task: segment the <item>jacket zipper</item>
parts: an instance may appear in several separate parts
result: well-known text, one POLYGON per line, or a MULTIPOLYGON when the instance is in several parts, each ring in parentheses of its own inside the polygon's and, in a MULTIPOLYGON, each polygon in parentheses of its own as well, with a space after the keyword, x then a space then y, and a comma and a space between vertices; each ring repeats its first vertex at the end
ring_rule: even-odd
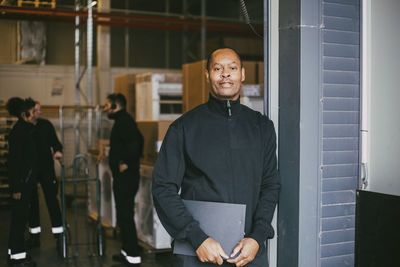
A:
MULTIPOLYGON (((228 141, 229 157, 231 174, 231 178, 232 180, 234 176, 233 169, 232 153, 231 146, 231 134, 230 125, 232 118, 232 113, 230 100, 227 100, 228 117, 227 121, 228 137, 228 141)), ((235 192, 235 186, 233 181, 230 185, 231 189, 230 188, 231 194, 229 194, 229 202, 233 203, 234 202, 234 198, 232 194, 232 192, 235 192)))
POLYGON ((232 115, 231 108, 230 100, 227 100, 228 115, 229 119, 232 115))

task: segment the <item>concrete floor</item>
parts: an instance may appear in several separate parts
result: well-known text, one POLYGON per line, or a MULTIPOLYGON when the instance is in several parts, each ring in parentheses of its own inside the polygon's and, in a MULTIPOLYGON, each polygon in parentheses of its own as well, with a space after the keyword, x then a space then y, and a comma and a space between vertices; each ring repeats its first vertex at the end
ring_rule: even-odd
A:
MULTIPOLYGON (((72 257, 75 253, 75 248, 69 248, 69 259, 64 259, 60 258, 56 250, 56 243, 51 231, 50 219, 44 201, 40 188, 40 207, 42 232, 40 237, 41 241, 41 246, 28 251, 33 258, 37 263, 37 267, 55 267, 72 266, 87 267, 91 266, 112 267, 124 266, 112 261, 112 255, 119 253, 120 249, 119 237, 117 231, 110 229, 105 229, 105 255, 102 257, 92 256, 88 256, 87 246, 83 246, 78 249, 79 256, 72 257)), ((7 266, 6 260, 8 241, 10 218, 10 207, 0 207, 0 266, 7 266)), ((171 267, 171 252, 161 252, 145 248, 142 253, 142 267, 171 267)), ((80 238, 79 242, 86 241, 86 234, 88 231, 91 241, 94 235, 92 231, 94 222, 89 229, 89 231, 85 230, 84 224, 85 214, 85 209, 79 204, 79 211, 78 222, 79 220, 78 233, 80 238)), ((72 215, 72 209, 68 209, 67 220, 71 226, 71 235, 75 234, 73 227, 74 221, 72 215)), ((95 254, 97 246, 93 246, 90 254, 95 254)))

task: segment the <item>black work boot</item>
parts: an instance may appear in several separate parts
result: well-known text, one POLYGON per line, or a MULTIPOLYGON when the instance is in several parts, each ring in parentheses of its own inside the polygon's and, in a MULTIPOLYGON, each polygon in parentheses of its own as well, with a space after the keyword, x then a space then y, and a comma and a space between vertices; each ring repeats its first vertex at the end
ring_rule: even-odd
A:
POLYGON ((26 246, 27 248, 31 248, 40 247, 40 234, 30 234, 30 235, 27 241, 26 242, 26 246))

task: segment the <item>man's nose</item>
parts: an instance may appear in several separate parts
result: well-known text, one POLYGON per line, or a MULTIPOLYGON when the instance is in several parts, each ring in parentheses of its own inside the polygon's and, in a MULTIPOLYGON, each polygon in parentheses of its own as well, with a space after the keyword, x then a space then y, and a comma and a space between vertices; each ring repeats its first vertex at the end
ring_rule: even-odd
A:
POLYGON ((225 70, 222 72, 222 77, 225 78, 230 77, 230 72, 225 70))

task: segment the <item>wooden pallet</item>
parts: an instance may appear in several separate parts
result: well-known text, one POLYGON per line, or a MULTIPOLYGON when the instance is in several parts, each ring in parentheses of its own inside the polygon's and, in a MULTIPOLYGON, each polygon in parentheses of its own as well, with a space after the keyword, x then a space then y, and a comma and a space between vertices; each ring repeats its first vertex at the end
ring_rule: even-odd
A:
POLYGON ((17 3, 19 7, 24 6, 33 6, 37 8, 40 7, 45 6, 49 6, 54 9, 56 6, 56 1, 54 0, 47 1, 33 0, 18 0, 18 3, 17 3))

